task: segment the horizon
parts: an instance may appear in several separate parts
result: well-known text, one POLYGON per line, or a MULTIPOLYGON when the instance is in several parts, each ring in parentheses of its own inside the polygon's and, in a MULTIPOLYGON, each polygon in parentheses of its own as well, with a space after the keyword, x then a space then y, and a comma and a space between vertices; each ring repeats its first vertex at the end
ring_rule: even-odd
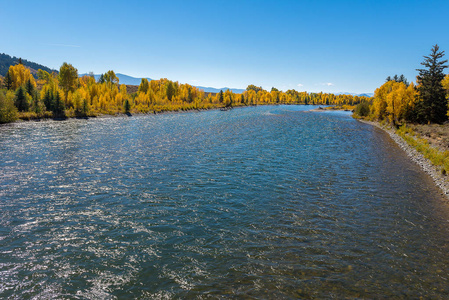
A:
POLYGON ((449 49, 449 39, 445 33, 445 12, 449 7, 448 1, 407 1, 364 3, 349 1, 326 1, 314 2, 282 1, 210 2, 206 1, 158 3, 145 1, 132 1, 124 5, 118 1, 111 1, 107 4, 82 1, 75 3, 61 3, 53 0, 42 3, 21 0, 20 11, 17 3, 4 2, 0 16, 8 26, 1 26, 0 31, 5 41, 1 52, 57 69, 65 62, 72 64, 80 74, 92 72, 99 74, 109 70, 137 78, 168 79, 197 86, 221 88, 245 89, 250 83, 268 90, 274 87, 284 91, 292 89, 314 93, 373 93, 389 76, 404 74, 409 82, 414 82, 423 56, 428 55, 432 46, 437 43, 443 51, 449 49))

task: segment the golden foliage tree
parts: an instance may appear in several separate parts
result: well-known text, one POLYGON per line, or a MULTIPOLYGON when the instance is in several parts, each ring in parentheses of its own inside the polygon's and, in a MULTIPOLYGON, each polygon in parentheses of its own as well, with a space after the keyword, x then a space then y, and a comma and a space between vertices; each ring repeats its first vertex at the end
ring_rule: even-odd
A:
POLYGON ((29 69, 24 66, 23 64, 18 64, 14 66, 10 66, 9 70, 8 71, 9 75, 8 75, 11 79, 12 84, 11 88, 15 90, 19 87, 25 84, 29 79, 31 83, 32 83, 35 88, 36 86, 36 82, 29 69))

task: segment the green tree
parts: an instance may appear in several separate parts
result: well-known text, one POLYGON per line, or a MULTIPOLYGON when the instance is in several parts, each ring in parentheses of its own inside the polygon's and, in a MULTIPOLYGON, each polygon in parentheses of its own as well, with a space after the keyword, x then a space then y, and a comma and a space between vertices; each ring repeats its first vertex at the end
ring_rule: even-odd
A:
POLYGON ((399 77, 396 73, 393 77, 389 76, 386 78, 386 82, 390 81, 403 82, 407 87, 409 84, 409 83, 403 74, 402 73, 399 77))
POLYGON ((173 96, 174 96, 175 92, 175 87, 174 89, 173 83, 172 81, 168 81, 166 88, 166 94, 169 101, 171 101, 173 96))
POLYGON ((70 64, 64 62, 62 66, 60 67, 59 78, 59 83, 61 86, 64 92, 65 96, 65 101, 67 101, 69 91, 74 91, 77 85, 78 79, 78 73, 77 69, 70 64))
POLYGON ((5 76, 3 81, 4 87, 8 90, 10 90, 12 88, 13 84, 13 80, 9 71, 9 69, 5 76))
POLYGON ((15 99, 14 103, 18 110, 19 111, 28 111, 29 107, 29 104, 25 90, 21 85, 16 92, 15 95, 15 99))
POLYGON ((441 123, 447 120, 447 102, 445 90, 442 85, 442 81, 445 76, 443 72, 446 67, 447 60, 442 60, 445 51, 439 51, 439 47, 437 44, 432 47, 430 56, 424 56, 424 61, 421 63, 426 69, 416 69, 420 72, 417 77, 419 96, 419 102, 417 106, 417 113, 419 121, 427 123, 441 123))
POLYGON ((25 88, 27 93, 31 96, 35 95, 34 94, 34 86, 31 81, 32 80, 28 79, 25 84, 25 88))
POLYGON ((44 106, 42 103, 41 99, 40 99, 38 91, 34 91, 32 95, 32 111, 33 111, 37 114, 41 114, 44 108, 44 106))
POLYGON ((101 74, 98 80, 98 84, 99 83, 101 84, 105 82, 104 74, 101 74))
POLYGON ((14 101, 6 95, 1 91, 0 92, 0 124, 3 123, 7 123, 15 121, 17 118, 17 109, 15 105, 14 106, 14 101))
POLYGON ((223 92, 224 91, 220 90, 219 95, 219 103, 223 103, 224 99, 223 96, 223 92))
POLYGON ((56 91, 55 95, 54 96, 54 104, 52 108, 52 110, 54 117, 65 117, 64 106, 64 104, 60 96, 59 91, 56 91))
POLYGON ((131 109, 130 103, 128 99, 126 99, 124 103, 124 109, 126 114, 129 114, 130 112, 130 107, 131 109))
POLYGON ((50 89, 48 89, 45 94, 43 100, 45 107, 47 111, 53 111, 54 102, 54 98, 52 93, 50 89))

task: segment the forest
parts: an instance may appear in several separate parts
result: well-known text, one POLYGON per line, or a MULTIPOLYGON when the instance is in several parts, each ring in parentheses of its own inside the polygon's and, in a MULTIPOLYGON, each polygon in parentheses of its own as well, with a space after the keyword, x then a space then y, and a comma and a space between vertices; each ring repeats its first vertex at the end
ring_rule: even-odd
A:
POLYGON ((88 117, 104 114, 114 115, 118 114, 155 113, 170 111, 199 110, 243 106, 277 104, 297 104, 353 106, 359 103, 370 101, 368 97, 360 96, 299 92, 295 90, 280 91, 274 87, 269 91, 254 85, 249 85, 243 93, 237 94, 229 90, 212 93, 207 93, 193 86, 166 79, 152 80, 142 79, 136 91, 129 91, 126 85, 120 83, 118 78, 112 70, 101 75, 97 81, 92 74, 79 77, 77 68, 68 63, 62 63, 58 73, 39 69, 35 76, 19 61, 15 64, 10 66, 5 76, 0 79, 0 123, 12 122, 19 118, 25 120, 45 118, 88 117))
POLYGON ((434 44, 430 54, 426 56, 421 64, 425 68, 417 69, 419 73, 416 79, 416 84, 408 82, 403 75, 399 76, 387 77, 385 83, 375 90, 374 96, 372 100, 358 104, 355 110, 355 116, 371 120, 384 122, 397 127, 408 123, 427 124, 442 124, 448 120, 449 113, 448 109, 449 89, 449 75, 444 75, 444 69, 448 67, 446 64, 448 61, 444 59, 444 51, 440 51, 439 46, 434 44))

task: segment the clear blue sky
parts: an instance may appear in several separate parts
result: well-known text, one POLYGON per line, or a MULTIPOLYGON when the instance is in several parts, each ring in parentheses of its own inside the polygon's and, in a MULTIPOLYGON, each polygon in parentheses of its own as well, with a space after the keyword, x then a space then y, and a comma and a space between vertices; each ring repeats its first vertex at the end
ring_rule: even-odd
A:
POLYGON ((423 55, 428 55, 435 42, 449 55, 449 1, 261 1, 221 1, 217 0, 199 1, 40 1, 0 0, 0 52, 30 60, 58 69, 65 60, 75 66, 80 73, 92 71, 97 74, 110 70, 136 77, 164 78, 202 86, 244 88, 251 83, 269 90, 273 86, 283 90, 292 89, 313 92, 371 92, 383 83, 387 75, 404 74, 410 81, 414 81, 423 55))

